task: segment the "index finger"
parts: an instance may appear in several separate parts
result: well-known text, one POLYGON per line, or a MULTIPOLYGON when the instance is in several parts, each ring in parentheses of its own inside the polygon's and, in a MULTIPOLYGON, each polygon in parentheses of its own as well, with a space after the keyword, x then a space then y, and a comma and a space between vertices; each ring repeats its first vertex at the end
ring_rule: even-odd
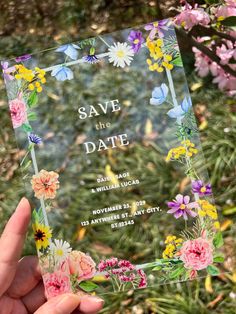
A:
POLYGON ((15 275, 16 270, 17 266, 22 250, 24 243, 25 237, 30 220, 31 216, 31 210, 30 205, 27 199, 23 198, 18 205, 13 215, 12 215, 5 228, 0 239, 0 296, 8 289, 15 275))

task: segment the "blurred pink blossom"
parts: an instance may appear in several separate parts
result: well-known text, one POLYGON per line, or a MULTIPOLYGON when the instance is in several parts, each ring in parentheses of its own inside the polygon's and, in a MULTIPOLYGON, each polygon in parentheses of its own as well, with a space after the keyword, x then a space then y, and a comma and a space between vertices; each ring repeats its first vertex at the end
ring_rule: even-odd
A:
MULTIPOLYGON (((231 16, 236 16, 236 8, 234 3, 234 6, 226 5, 219 6, 216 10, 215 15, 216 13, 216 17, 223 17, 225 18, 231 16)), ((231 0, 230 2, 232 2, 231 0)))
POLYGON ((204 25, 204 26, 209 24, 210 22, 210 18, 208 14, 202 8, 198 8, 196 4, 194 8, 188 4, 185 4, 185 6, 181 8, 183 9, 181 13, 176 16, 175 21, 176 24, 179 25, 183 26, 185 29, 189 30, 195 25, 199 25, 197 24, 204 25))

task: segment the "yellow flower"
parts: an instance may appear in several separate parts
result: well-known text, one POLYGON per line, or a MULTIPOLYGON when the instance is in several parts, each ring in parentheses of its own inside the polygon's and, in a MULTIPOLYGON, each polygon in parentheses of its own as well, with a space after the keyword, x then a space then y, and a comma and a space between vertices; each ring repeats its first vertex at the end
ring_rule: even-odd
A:
POLYGON ((149 66, 150 71, 154 71, 155 70, 158 72, 163 72, 164 70, 164 68, 171 70, 173 69, 173 64, 168 63, 171 61, 172 61, 172 56, 169 54, 165 54, 163 47, 164 43, 162 39, 158 39, 153 41, 151 41, 149 37, 146 42, 147 48, 148 48, 150 53, 150 57, 156 62, 157 66, 154 68, 152 67, 152 63, 151 59, 147 59, 147 62, 149 66))
POLYGON ((34 84, 30 83, 32 84, 29 84, 28 89, 29 87, 29 90, 33 91, 35 87, 34 88, 34 84))
POLYGON ((198 153, 198 151, 195 147, 195 144, 193 143, 189 140, 185 140, 180 143, 184 145, 185 146, 180 146, 170 149, 167 155, 166 160, 167 162, 171 160, 171 159, 176 160, 180 158, 181 157, 192 157, 193 155, 198 153))
POLYGON ((52 232, 50 228, 50 227, 40 224, 36 222, 32 227, 33 227, 34 237, 37 249, 38 250, 42 249, 42 248, 46 249, 49 245, 50 244, 49 240, 50 240, 52 236, 52 232))
POLYGON ((216 207, 212 204, 206 200, 199 200, 198 202, 200 206, 200 210, 198 211, 199 215, 199 216, 204 217, 208 216, 209 217, 214 220, 217 220, 218 217, 216 207))
POLYGON ((183 241, 183 239, 181 238, 177 238, 177 237, 172 235, 168 235, 166 238, 165 242, 166 246, 165 250, 163 251, 162 255, 164 259, 173 258, 176 252, 180 245, 183 241))
POLYGON ((165 61, 171 61, 172 60, 172 56, 170 55, 165 55, 164 57, 165 61))
POLYGON ((219 230, 220 229, 220 225, 219 221, 215 221, 217 222, 214 222, 214 225, 215 229, 219 230))
POLYGON ((28 84, 28 88, 31 92, 32 91, 36 88, 36 91, 40 93, 42 90, 41 84, 47 83, 46 82, 45 76, 46 72, 45 71, 37 67, 34 68, 34 71, 25 67, 24 65, 20 64, 15 66, 17 70, 17 74, 16 72, 15 77, 18 80, 24 80, 30 84, 28 84))

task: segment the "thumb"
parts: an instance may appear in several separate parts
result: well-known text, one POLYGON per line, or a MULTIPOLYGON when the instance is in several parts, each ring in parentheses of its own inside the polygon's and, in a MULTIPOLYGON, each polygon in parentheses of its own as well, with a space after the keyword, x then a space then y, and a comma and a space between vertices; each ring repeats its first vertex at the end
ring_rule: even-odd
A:
POLYGON ((51 299, 38 309, 35 313, 36 314, 69 314, 73 312, 79 305, 80 301, 80 297, 74 294, 64 294, 58 296, 51 299))

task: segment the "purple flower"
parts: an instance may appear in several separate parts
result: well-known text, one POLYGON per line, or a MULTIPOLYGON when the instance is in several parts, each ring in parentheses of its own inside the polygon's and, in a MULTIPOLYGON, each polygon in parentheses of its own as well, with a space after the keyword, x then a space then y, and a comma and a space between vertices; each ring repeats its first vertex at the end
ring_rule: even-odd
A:
POLYGON ((28 137, 31 143, 38 145, 38 144, 42 143, 42 139, 37 135, 33 133, 30 133, 30 135, 28 137))
POLYGON ((198 196, 210 195, 212 194, 212 190, 211 185, 210 183, 204 184, 202 180, 197 180, 192 182, 192 191, 193 193, 197 193, 200 195, 198 196))
POLYGON ((16 62, 18 63, 26 61, 30 59, 31 57, 31 55, 30 54, 26 54, 21 56, 20 56, 16 58, 15 59, 16 62))
POLYGON ((99 60, 95 54, 90 54, 88 55, 83 57, 83 58, 85 61, 86 62, 91 64, 98 63, 99 61, 99 60))
POLYGON ((168 25, 169 21, 167 18, 166 20, 162 20, 157 22, 150 23, 145 26, 145 30, 150 30, 149 38, 152 40, 153 40, 157 32, 160 38, 161 38, 165 37, 164 36, 163 30, 168 30, 168 25))
POLYGON ((144 41, 144 38, 142 36, 142 32, 140 31, 134 31, 132 30, 129 35, 128 38, 128 39, 131 43, 133 52, 136 53, 140 50, 141 46, 144 41))
POLYGON ((184 196, 180 194, 179 193, 176 197, 176 199, 172 201, 167 203, 169 208, 172 208, 166 212, 175 215, 173 216, 177 219, 181 217, 182 215, 185 220, 186 220, 188 219, 188 215, 192 217, 196 217, 197 215, 198 214, 193 211, 190 209, 197 208, 198 206, 197 202, 191 202, 190 204, 190 197, 188 196, 184 196))
POLYGON ((3 76, 5 81, 13 80, 14 78, 15 77, 10 74, 12 73, 16 70, 14 66, 10 67, 8 67, 9 65, 9 63, 5 61, 3 62, 1 62, 1 64, 3 72, 3 76))

